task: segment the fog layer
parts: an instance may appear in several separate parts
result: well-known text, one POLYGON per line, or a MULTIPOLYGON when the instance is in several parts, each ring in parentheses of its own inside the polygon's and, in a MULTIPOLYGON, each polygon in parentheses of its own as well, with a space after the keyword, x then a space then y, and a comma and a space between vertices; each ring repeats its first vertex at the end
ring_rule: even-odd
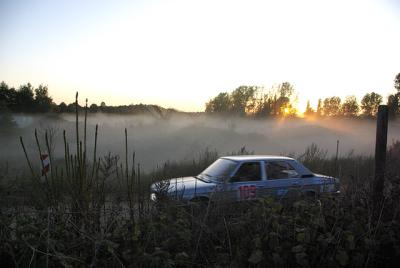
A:
MULTIPOLYGON (((307 146, 313 143, 326 150, 331 154, 336 153, 336 141, 340 140, 340 154, 346 154, 353 150, 357 154, 373 154, 375 142, 376 124, 374 120, 326 119, 312 121, 304 119, 259 120, 236 118, 222 118, 208 117, 204 115, 176 115, 167 119, 150 116, 136 116, 101 114, 89 114, 87 125, 87 146, 90 158, 93 150, 95 125, 99 124, 98 139, 98 157, 110 152, 124 157, 125 147, 124 129, 127 128, 129 154, 136 152, 137 159, 145 170, 149 170, 166 161, 190 160, 197 157, 207 149, 216 150, 222 155, 236 151, 245 146, 247 150, 252 151, 257 154, 294 154, 298 155, 303 152, 307 146)), ((75 118, 73 114, 62 115, 13 115, 17 126, 13 128, 7 127, 0 128, 0 163, 4 166, 7 161, 11 170, 19 170, 27 166, 19 140, 19 136, 23 137, 28 153, 34 160, 39 158, 34 137, 34 128, 38 129, 43 149, 45 145, 43 141, 44 131, 48 131, 54 139, 54 154, 56 158, 63 158, 64 154, 63 133, 64 129, 71 149, 71 153, 75 153, 76 147, 75 118)), ((388 145, 394 140, 400 140, 400 121, 390 121, 389 127, 388 145)), ((83 116, 79 123, 81 137, 83 138, 83 116)))

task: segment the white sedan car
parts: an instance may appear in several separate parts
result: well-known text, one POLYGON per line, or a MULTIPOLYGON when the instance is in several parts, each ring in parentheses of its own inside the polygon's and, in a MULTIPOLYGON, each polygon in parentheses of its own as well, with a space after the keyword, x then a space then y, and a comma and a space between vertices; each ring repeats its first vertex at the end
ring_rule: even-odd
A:
POLYGON ((201 173, 199 175, 191 177, 175 178, 165 181, 153 184, 151 187, 152 194, 150 199, 155 200, 162 194, 185 201, 206 200, 216 200, 237 201, 250 200, 266 196, 286 197, 293 193, 300 193, 309 196, 315 196, 325 193, 332 193, 336 194, 340 193, 339 188, 339 179, 323 175, 313 173, 299 162, 292 158, 279 156, 263 156, 247 155, 245 156, 228 156, 219 158, 201 173))

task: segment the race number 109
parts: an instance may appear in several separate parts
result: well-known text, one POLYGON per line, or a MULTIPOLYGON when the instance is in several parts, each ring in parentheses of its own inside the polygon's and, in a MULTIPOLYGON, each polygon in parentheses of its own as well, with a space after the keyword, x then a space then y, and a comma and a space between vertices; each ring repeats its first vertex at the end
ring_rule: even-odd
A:
POLYGON ((240 186, 239 189, 239 194, 240 200, 247 200, 256 198, 256 186, 252 185, 246 185, 244 186, 240 186))

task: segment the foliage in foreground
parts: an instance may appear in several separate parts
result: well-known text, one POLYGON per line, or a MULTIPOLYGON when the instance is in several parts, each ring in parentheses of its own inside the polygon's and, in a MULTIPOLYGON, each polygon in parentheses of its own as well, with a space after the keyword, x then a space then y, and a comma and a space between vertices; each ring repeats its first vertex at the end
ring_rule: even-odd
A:
POLYGON ((29 213, 1 212, 1 261, 7 265, 41 267, 46 265, 55 266, 168 267, 212 266, 227 267, 259 266, 286 267, 371 267, 381 265, 392 267, 400 260, 400 229, 397 203, 394 208, 389 196, 378 221, 372 221, 368 192, 363 188, 365 196, 346 195, 342 198, 326 197, 319 200, 298 200, 294 202, 284 203, 269 199, 243 204, 216 204, 184 206, 171 201, 154 206, 140 221, 134 222, 129 219, 121 206, 102 214, 100 218, 87 214, 85 218, 78 221, 66 211, 33 211, 29 213), (97 218, 102 222, 91 222, 97 218))
MULTIPOLYGON (((400 207, 398 201, 400 195, 399 174, 396 164, 400 156, 400 143, 396 142, 388 151, 388 178, 385 191, 385 199, 375 219, 370 196, 369 177, 362 173, 362 179, 352 175, 351 167, 345 167, 341 170, 348 179, 344 181, 343 194, 339 197, 328 196, 312 199, 275 200, 268 198, 259 201, 236 204, 199 204, 185 205, 169 199, 152 205, 147 199, 136 203, 134 216, 126 202, 104 190, 104 202, 88 209, 76 209, 72 200, 65 198, 57 206, 43 207, 39 201, 36 206, 2 206, 0 213, 0 258, 5 265, 40 267, 44 266, 117 267, 247 267, 374 267, 378 266, 393 267, 400 259, 400 207)), ((327 158, 325 153, 315 146, 310 146, 301 158, 310 165, 321 163, 321 169, 337 166, 336 160, 327 158)), ((338 159, 338 163, 352 162, 354 175, 371 164, 371 159, 348 156, 338 159)), ((195 167, 196 161, 187 166, 183 165, 179 172, 188 172, 195 167)), ((198 164, 215 157, 214 153, 208 152, 198 164)), ((31 196, 36 199, 41 197, 31 196)))

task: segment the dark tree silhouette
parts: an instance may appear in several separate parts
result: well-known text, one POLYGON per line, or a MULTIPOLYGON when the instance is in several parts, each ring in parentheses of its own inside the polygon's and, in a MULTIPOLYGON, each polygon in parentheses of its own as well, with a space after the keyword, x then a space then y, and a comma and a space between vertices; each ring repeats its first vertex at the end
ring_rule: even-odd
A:
POLYGON ((38 112, 49 112, 51 109, 52 102, 52 98, 48 96, 48 88, 47 86, 39 85, 39 87, 35 89, 35 101, 34 99, 35 105, 35 111, 38 112))
POLYGON ((341 100, 339 97, 335 96, 327 98, 325 98, 323 104, 323 114, 326 116, 337 116, 341 115, 340 109, 341 107, 341 100))
POLYGON ((283 116, 287 116, 288 115, 292 116, 296 114, 296 110, 293 105, 291 101, 291 99, 295 91, 293 86, 288 82, 283 82, 282 84, 278 86, 278 91, 279 97, 276 102, 276 105, 275 112, 277 112, 277 115, 283 116))
POLYGON ((16 99, 16 108, 18 112, 33 112, 35 108, 34 99, 33 86, 29 83, 25 85, 23 85, 17 90, 16 99))
POLYGON ((362 98, 361 103, 361 108, 363 112, 363 115, 368 117, 372 117, 376 115, 378 108, 378 107, 382 102, 382 96, 374 92, 370 92, 372 93, 368 93, 362 98))
POLYGON ((9 87, 4 81, 0 83, 0 103, 3 103, 3 107, 8 107, 6 108, 14 112, 17 108, 17 104, 16 100, 17 94, 16 90, 13 88, 9 88, 9 87))
POLYGON ((58 112, 63 113, 64 113, 68 112, 68 108, 66 104, 64 103, 66 102, 61 102, 58 106, 58 112))
POLYGON ((94 112, 94 113, 98 111, 99 108, 98 108, 97 104, 94 104, 94 103, 90 105, 89 110, 90 112, 94 112))
POLYGON ((394 86, 395 88, 398 92, 394 94, 389 95, 387 104, 390 118, 394 118, 398 116, 400 116, 400 73, 398 73, 395 78, 394 81, 394 86))
POLYGON ((347 96, 343 104, 342 103, 341 111, 342 115, 348 117, 356 117, 358 114, 360 109, 359 105, 355 96, 347 96))
POLYGON ((0 102, 0 126, 2 133, 3 131, 7 133, 13 130, 17 125, 13 117, 12 116, 10 111, 6 106, 4 102, 0 102))
POLYGON ((254 110, 254 116, 260 118, 264 117, 268 117, 274 114, 274 108, 276 100, 276 95, 270 94, 272 93, 266 93, 268 94, 263 94, 256 102, 256 106, 254 110))
MULTIPOLYGON (((71 113, 75 112, 75 107, 76 109, 75 102, 73 102, 67 105, 67 111, 69 112, 73 112, 71 113)), ((78 110, 81 110, 82 107, 78 104, 78 110)))
POLYGON ((283 82, 282 84, 278 86, 278 92, 280 96, 280 97, 284 97, 289 98, 294 94, 294 87, 288 82, 283 82))
POLYGON ((241 86, 237 88, 232 92, 230 94, 226 92, 221 93, 207 102, 205 111, 208 113, 228 113, 233 115, 246 116, 261 117, 276 116, 280 115, 282 116, 295 115, 297 111, 292 104, 291 99, 294 93, 294 87, 288 82, 284 82, 274 89, 267 93, 264 93, 263 88, 255 86, 241 86))
POLYGON ((318 99, 318 103, 316 112, 317 116, 321 116, 323 113, 323 107, 322 100, 320 99, 318 99))
POLYGON ((246 116, 249 112, 254 114, 257 102, 255 96, 259 89, 258 87, 254 86, 240 86, 231 93, 230 94, 225 92, 219 94, 214 98, 207 102, 205 111, 208 113, 228 113, 237 115, 242 116, 246 116))
POLYGON ((314 109, 311 107, 310 102, 308 99, 306 107, 304 114, 304 116, 309 117, 309 116, 313 116, 315 113, 314 109))
POLYGON ((10 91, 8 86, 3 80, 0 84, 0 104, 3 104, 3 107, 8 105, 10 102, 10 91))
POLYGON ((389 117, 393 119, 394 118, 400 115, 400 92, 397 92, 399 93, 389 95, 387 104, 388 106, 389 117))
POLYGON ((230 109, 231 103, 229 94, 225 92, 218 94, 215 98, 206 103, 206 107, 205 111, 208 113, 225 113, 229 111, 230 109))
POLYGON ((398 73, 395 78, 394 81, 394 86, 397 91, 400 92, 400 73, 398 73))
POLYGON ((241 86, 236 89, 230 94, 230 112, 237 115, 244 116, 246 115, 247 109, 248 107, 249 109, 249 103, 254 101, 255 94, 257 90, 257 86, 241 86))

